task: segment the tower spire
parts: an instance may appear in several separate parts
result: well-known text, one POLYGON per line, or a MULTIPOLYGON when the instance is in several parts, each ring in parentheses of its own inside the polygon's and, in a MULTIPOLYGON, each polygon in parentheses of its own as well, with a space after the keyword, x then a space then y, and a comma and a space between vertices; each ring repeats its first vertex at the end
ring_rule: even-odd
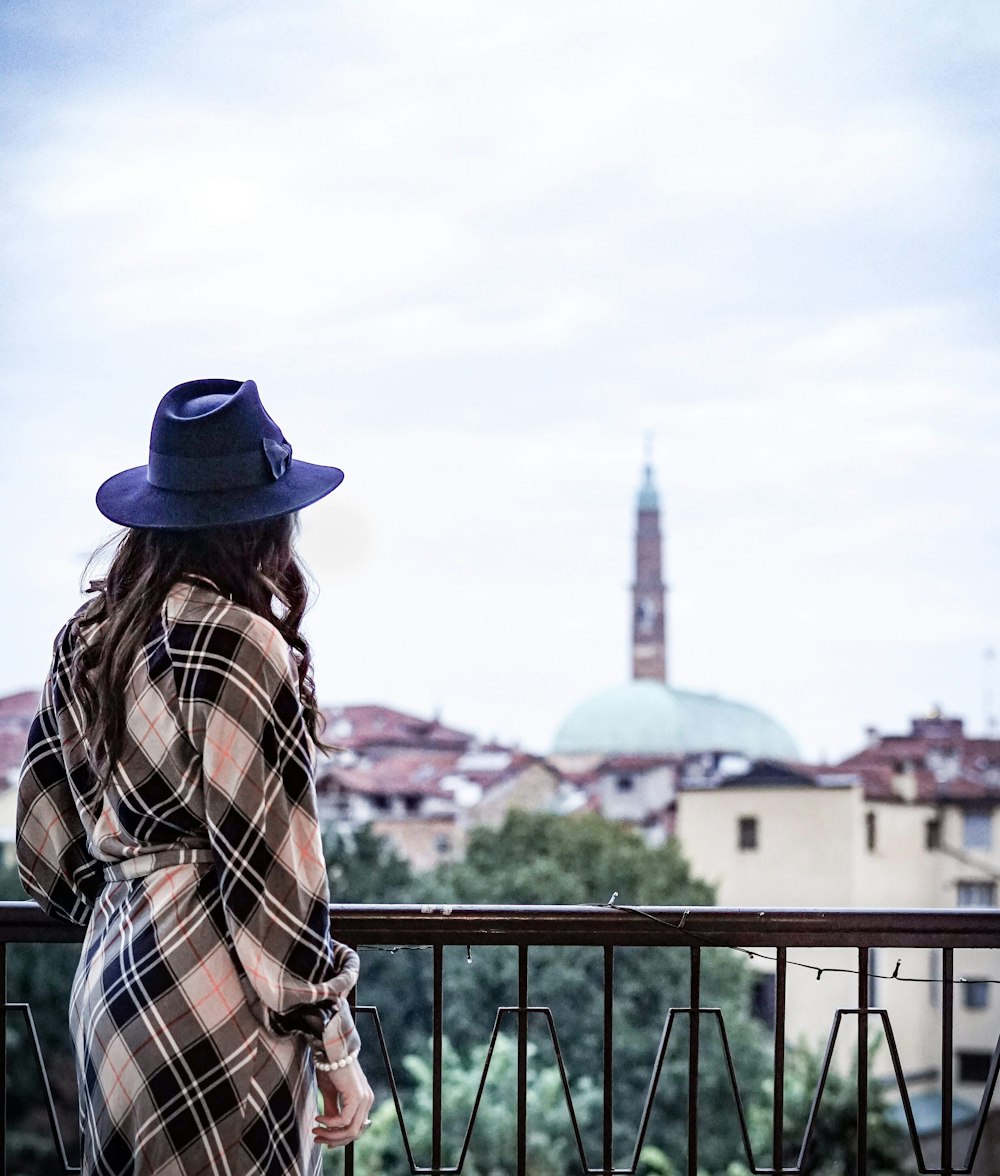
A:
POLYGON ((668 682, 666 607, 666 586, 663 580, 659 495, 655 484, 652 460, 652 435, 647 432, 645 440, 645 460, 643 480, 637 499, 637 521, 635 539, 635 578, 632 586, 633 608, 632 641, 633 679, 649 679, 668 682))

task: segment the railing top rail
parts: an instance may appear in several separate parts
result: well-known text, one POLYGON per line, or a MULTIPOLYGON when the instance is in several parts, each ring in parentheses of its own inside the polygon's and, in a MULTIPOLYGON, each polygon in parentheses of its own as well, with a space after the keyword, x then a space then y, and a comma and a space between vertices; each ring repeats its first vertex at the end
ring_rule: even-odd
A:
MULTIPOLYGON (((786 908, 656 907, 630 908, 597 904, 569 906, 461 905, 337 905, 331 908, 335 936, 349 943, 360 945, 414 945, 432 943, 448 945, 554 945, 802 947, 873 946, 1000 947, 1000 909, 960 908, 786 908)), ((69 942, 82 939, 84 929, 47 916, 33 902, 0 902, 0 942, 69 942)))

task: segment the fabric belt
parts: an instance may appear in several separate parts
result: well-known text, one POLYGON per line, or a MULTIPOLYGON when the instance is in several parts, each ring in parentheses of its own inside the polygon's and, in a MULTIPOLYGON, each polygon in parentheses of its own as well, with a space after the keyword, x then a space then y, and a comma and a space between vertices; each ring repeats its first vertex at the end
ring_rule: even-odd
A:
POLYGON ((161 869, 181 865, 211 865, 214 859, 212 851, 207 848, 180 848, 176 849, 166 849, 125 859, 119 862, 104 865, 104 879, 109 882, 123 881, 143 877, 161 869))

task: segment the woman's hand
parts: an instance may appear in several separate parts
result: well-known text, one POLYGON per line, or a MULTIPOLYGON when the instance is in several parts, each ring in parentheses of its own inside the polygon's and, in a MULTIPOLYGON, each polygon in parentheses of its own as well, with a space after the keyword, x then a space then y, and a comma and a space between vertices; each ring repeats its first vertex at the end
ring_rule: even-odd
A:
POLYGON ((323 1111, 318 1115, 313 1136, 317 1142, 333 1147, 343 1146, 358 1139, 367 1126, 369 1112, 374 1102, 374 1095, 359 1063, 357 1060, 346 1067, 329 1071, 317 1071, 317 1081, 323 1104, 323 1111))

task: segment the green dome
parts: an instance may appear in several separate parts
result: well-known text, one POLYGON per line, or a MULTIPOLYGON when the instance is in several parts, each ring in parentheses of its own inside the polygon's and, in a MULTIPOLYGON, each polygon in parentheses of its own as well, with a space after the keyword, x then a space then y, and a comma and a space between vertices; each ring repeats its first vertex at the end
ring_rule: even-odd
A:
POLYGON ((616 754, 663 755, 718 751, 741 753, 752 759, 796 760, 800 756, 792 738, 776 721, 753 707, 711 695, 678 690, 654 680, 637 680, 603 692, 579 705, 564 721, 556 736, 553 752, 564 754, 616 754))

